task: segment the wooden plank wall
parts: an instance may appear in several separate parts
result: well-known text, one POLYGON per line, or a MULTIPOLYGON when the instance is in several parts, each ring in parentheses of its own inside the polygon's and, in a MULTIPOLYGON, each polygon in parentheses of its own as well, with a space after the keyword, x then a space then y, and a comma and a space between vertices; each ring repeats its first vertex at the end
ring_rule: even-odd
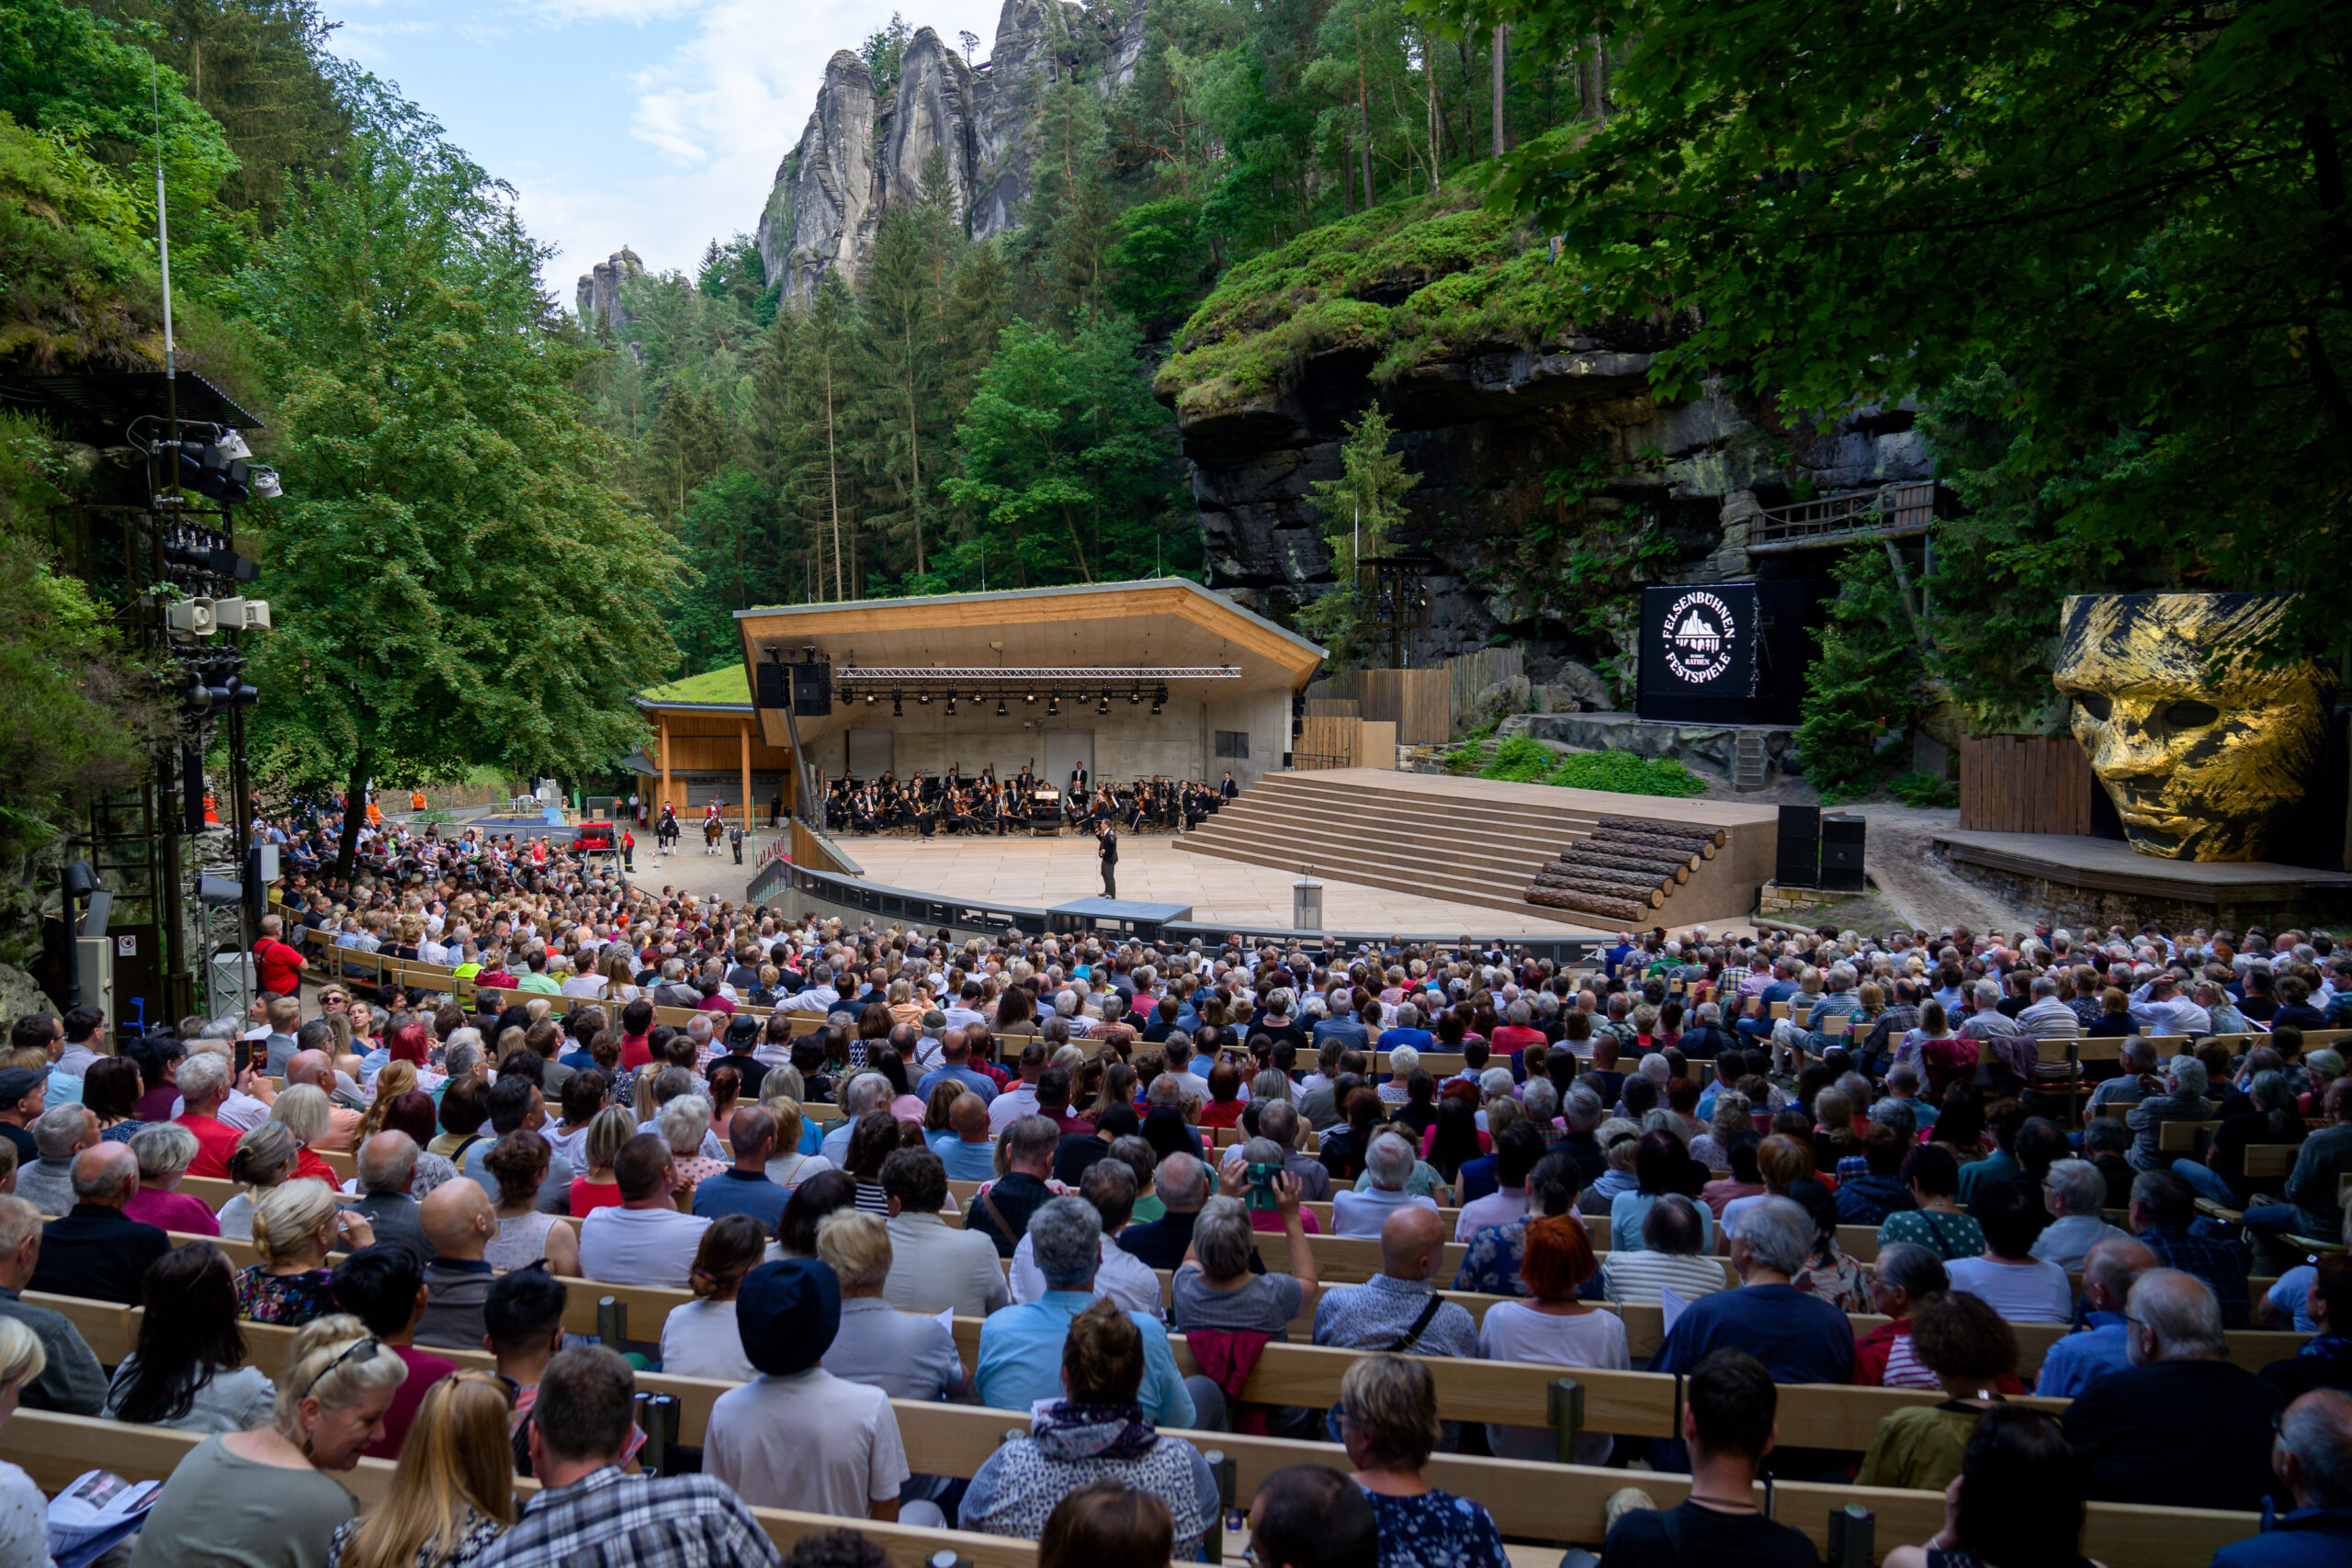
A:
POLYGON ((1357 718, 1362 716, 1359 702, 1353 698, 1336 698, 1317 697, 1307 700, 1304 717, 1338 717, 1357 718))
POLYGON ((1517 647, 1486 648, 1448 660, 1444 666, 1449 679, 1449 713, 1453 734, 1466 727, 1465 716, 1480 693, 1488 687, 1524 675, 1524 652, 1517 647))
POLYGON ((2087 836, 2091 830, 2091 790, 2097 786, 2086 754, 2073 738, 1999 735, 1964 739, 1961 756, 1960 827, 1967 830, 2087 836))
POLYGON ((1308 716, 1302 722, 1302 731, 1293 752, 1302 769, 1349 767, 1361 765, 1363 721, 1358 717, 1308 716))

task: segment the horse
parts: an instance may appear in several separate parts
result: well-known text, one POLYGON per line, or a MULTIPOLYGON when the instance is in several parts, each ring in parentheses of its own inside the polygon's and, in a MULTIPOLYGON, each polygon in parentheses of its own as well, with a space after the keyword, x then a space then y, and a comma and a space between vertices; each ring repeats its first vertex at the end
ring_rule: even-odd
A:
POLYGON ((721 844, 725 831, 723 819, 716 815, 706 818, 703 826, 707 855, 718 855, 721 852, 721 844))

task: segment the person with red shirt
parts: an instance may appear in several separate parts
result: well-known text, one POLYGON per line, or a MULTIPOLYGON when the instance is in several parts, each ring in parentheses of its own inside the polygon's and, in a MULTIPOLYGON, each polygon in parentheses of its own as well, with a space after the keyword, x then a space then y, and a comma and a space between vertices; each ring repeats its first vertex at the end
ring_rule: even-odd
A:
POLYGON ((623 1033, 619 1064, 624 1072, 631 1073, 650 1063, 652 1059, 648 1037, 654 1019, 654 1004, 641 996, 628 1002, 622 1010, 621 1019, 623 1033))
POLYGON ((1493 1053, 1517 1057, 1530 1045, 1548 1043, 1543 1031, 1532 1026, 1533 1010, 1525 998, 1511 1001, 1507 1010, 1508 1021, 1493 1030, 1488 1042, 1493 1053))
POLYGON ((333 1272, 335 1304, 357 1318, 407 1365, 408 1371, 383 1419, 383 1436, 362 1450, 367 1457, 395 1460, 427 1391, 436 1382, 458 1371, 457 1362, 413 1348, 413 1334, 427 1301, 421 1260, 412 1248, 390 1242, 355 1250, 333 1272))
POLYGON ((306 962, 300 951, 282 941, 282 918, 275 913, 263 916, 260 924, 260 936, 254 947, 262 989, 281 996, 298 996, 306 962))
POLYGON ((181 1062, 175 1078, 185 1108, 176 1122, 196 1135, 199 1150, 188 1168, 188 1174, 202 1178, 229 1178, 229 1161, 237 1145, 241 1132, 219 1120, 217 1114, 231 1094, 232 1063, 215 1051, 196 1051, 181 1062))

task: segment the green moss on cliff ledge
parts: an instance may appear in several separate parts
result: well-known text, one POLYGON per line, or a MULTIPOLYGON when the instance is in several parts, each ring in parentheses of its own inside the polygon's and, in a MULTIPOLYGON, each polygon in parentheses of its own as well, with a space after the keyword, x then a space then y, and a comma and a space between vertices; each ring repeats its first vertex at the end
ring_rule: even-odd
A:
POLYGON ((1384 384, 1430 360, 1476 346, 1532 345, 1559 319, 1545 248, 1523 229, 1482 209, 1467 180, 1430 196, 1391 204, 1321 227, 1232 269, 1176 334, 1177 354, 1159 370, 1154 390, 1183 417, 1197 418, 1279 389, 1310 355, 1336 348, 1373 349, 1378 355, 1372 377, 1384 384))

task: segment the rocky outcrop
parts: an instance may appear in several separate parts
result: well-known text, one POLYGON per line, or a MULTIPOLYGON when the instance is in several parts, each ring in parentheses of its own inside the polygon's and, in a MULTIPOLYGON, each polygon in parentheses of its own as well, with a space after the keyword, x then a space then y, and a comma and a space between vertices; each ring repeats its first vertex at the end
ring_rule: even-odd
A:
POLYGON ((754 235, 769 280, 784 280, 786 298, 806 300, 829 271, 841 268, 854 283, 859 275, 879 215, 874 157, 876 103, 870 72, 858 55, 842 49, 830 57, 816 104, 797 145, 785 162, 754 235))
MULTIPOLYGON (((1532 348, 1498 346, 1445 353, 1381 385, 1372 380, 1373 353, 1347 347, 1312 355, 1276 390, 1225 400, 1174 399, 1215 586, 1258 610, 1279 614, 1335 587, 1322 519, 1305 498, 1314 482, 1340 478, 1343 426, 1376 400, 1398 430, 1406 465, 1420 480, 1404 500, 1409 515, 1391 547, 1426 558, 1430 613, 1407 649, 1415 666, 1474 650, 1504 637, 1529 649, 1530 659, 1603 660, 1627 650, 1590 626, 1590 604, 1555 581, 1522 570, 1516 552, 1532 526, 1551 523, 1555 537, 1575 533, 1546 488, 1596 459, 1611 475, 1604 491, 1582 502, 1584 522, 1646 514, 1662 525, 1677 554, 1660 580, 1715 582, 1755 574, 1745 547, 1747 519, 1788 496, 1800 476, 1820 492, 1933 475, 1929 455, 1905 415, 1875 431, 1844 426, 1815 435, 1769 430, 1758 412, 1713 386, 1690 403, 1661 403, 1647 384, 1655 328, 1569 329, 1532 348)), ((1606 693, 1605 685, 1585 670, 1582 703, 1606 693)))
POLYGON ((829 272, 839 271, 854 283, 862 274, 882 211, 922 199, 924 168, 935 151, 942 156, 956 218, 977 240, 1013 230, 1030 193, 1039 107, 1051 82, 1074 78, 1105 93, 1130 78, 1145 47, 1144 6, 1133 5, 1124 18, 1067 0, 1004 0, 989 60, 976 66, 945 44, 932 28, 920 28, 910 42, 888 102, 878 104, 864 63, 846 51, 834 54, 801 141, 781 164, 755 234, 770 280, 783 277, 787 299, 805 299, 829 272))
POLYGON ((621 283, 642 275, 641 259, 625 246, 579 277, 574 290, 577 311, 583 327, 592 333, 601 328, 617 328, 630 321, 620 297, 621 283))

